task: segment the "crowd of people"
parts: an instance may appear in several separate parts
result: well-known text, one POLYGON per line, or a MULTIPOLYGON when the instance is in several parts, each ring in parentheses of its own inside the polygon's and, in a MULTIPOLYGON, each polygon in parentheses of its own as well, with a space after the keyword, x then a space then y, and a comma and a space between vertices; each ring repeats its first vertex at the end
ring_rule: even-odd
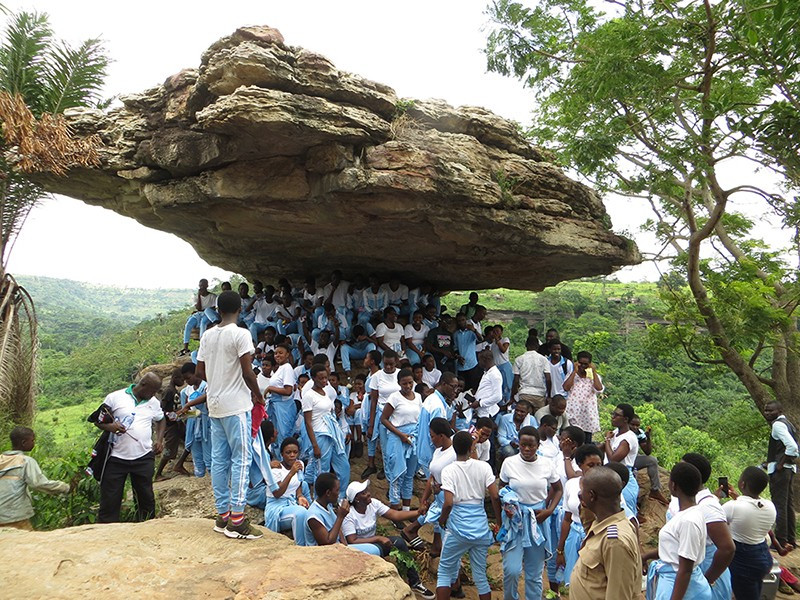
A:
MULTIPOLYGON (((487 312, 475 293, 452 315, 441 302, 441 295, 427 283, 410 290, 396 278, 382 284, 375 276, 347 283, 336 270, 322 289, 309 277, 301 291, 282 279, 277 287, 241 284, 238 293, 225 289, 216 297, 201 280, 194 312, 186 323, 183 353, 193 358, 174 373, 159 402, 154 397, 162 382, 152 374, 106 398, 104 406, 111 419, 94 419, 112 441, 101 479, 100 523, 118 520, 124 479, 130 475, 141 519, 155 514, 151 480, 156 452, 165 449, 155 474, 160 479, 169 460, 177 459, 173 469, 187 475, 184 462, 190 452, 195 476, 210 475, 217 511, 214 531, 237 539, 258 539, 263 533, 245 518, 245 505, 263 508, 266 528, 289 534, 299 546, 341 544, 378 556, 427 547, 419 530, 432 526, 431 555, 439 557, 436 592, 429 591, 413 568, 406 573, 411 590, 424 598, 462 597, 460 570, 463 555, 469 555, 472 579, 482 600, 492 597, 485 566, 490 545, 501 544, 504 598, 517 600, 520 577, 524 579, 525 600, 541 599, 545 572, 553 594, 567 585, 570 599, 639 599, 646 564, 648 599, 759 600, 762 578, 773 566, 766 539, 769 534, 782 554, 795 548, 791 485, 798 450, 795 431, 775 402, 763 411, 772 428, 766 469, 746 468, 738 481, 739 494, 728 484, 710 487, 711 463, 699 454, 687 454, 670 470, 670 502, 662 493, 650 435, 629 403, 617 403, 611 415, 612 430, 601 434, 598 398, 605 386, 589 351, 573 352, 553 328, 541 339, 530 329, 524 352, 512 361, 502 325, 486 323, 487 312), (639 542, 639 511, 645 500, 669 505, 656 549, 645 552, 639 542), (388 483, 387 498, 374 498, 370 483, 373 476, 388 483), (641 499, 636 470, 646 470, 651 492, 641 499), (380 535, 379 516, 394 524, 398 535, 380 535), (190 352, 191 329, 200 329, 199 349, 190 352), (354 478, 352 461, 366 456, 366 467, 354 478), (769 484, 774 503, 760 496, 769 484)), ((27 449, 17 438, 15 450, 27 449)))

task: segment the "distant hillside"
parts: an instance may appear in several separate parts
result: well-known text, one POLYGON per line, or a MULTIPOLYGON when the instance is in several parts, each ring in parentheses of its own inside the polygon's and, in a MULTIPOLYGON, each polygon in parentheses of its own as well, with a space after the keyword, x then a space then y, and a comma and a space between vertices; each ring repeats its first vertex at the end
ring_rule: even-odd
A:
POLYGON ((158 289, 124 288, 105 286, 63 279, 23 275, 16 278, 32 295, 38 309, 43 308, 61 309, 68 307, 73 310, 92 314, 96 316, 125 321, 131 325, 145 319, 191 305, 193 291, 189 289, 158 289))

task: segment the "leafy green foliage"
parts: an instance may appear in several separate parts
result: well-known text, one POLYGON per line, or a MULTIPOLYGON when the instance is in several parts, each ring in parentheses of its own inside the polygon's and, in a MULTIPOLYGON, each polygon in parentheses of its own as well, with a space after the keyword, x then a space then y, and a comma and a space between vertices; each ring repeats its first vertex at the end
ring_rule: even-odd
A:
POLYGON ((418 570, 419 568, 413 555, 410 551, 403 551, 395 547, 390 551, 389 556, 394 559, 399 573, 402 577, 405 577, 410 569, 418 570))

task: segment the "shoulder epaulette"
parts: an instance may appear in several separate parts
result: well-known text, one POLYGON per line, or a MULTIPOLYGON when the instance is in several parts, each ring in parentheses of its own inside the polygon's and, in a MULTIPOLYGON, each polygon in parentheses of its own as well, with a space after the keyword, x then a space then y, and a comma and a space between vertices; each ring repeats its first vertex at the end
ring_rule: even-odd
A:
POLYGON ((610 539, 617 539, 619 536, 617 525, 609 525, 607 528, 607 532, 606 537, 610 539))

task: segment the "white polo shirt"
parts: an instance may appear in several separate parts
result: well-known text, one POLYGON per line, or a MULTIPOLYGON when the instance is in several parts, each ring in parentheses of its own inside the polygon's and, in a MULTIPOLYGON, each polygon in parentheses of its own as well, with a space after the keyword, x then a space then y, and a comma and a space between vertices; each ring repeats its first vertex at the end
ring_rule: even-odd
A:
POLYGON ((113 392, 106 396, 104 402, 110 409, 115 419, 119 421, 126 426, 126 433, 121 434, 112 434, 115 440, 110 456, 126 460, 134 460, 146 455, 152 451, 152 423, 163 419, 164 415, 159 401, 155 397, 139 402, 133 397, 132 386, 113 392))

